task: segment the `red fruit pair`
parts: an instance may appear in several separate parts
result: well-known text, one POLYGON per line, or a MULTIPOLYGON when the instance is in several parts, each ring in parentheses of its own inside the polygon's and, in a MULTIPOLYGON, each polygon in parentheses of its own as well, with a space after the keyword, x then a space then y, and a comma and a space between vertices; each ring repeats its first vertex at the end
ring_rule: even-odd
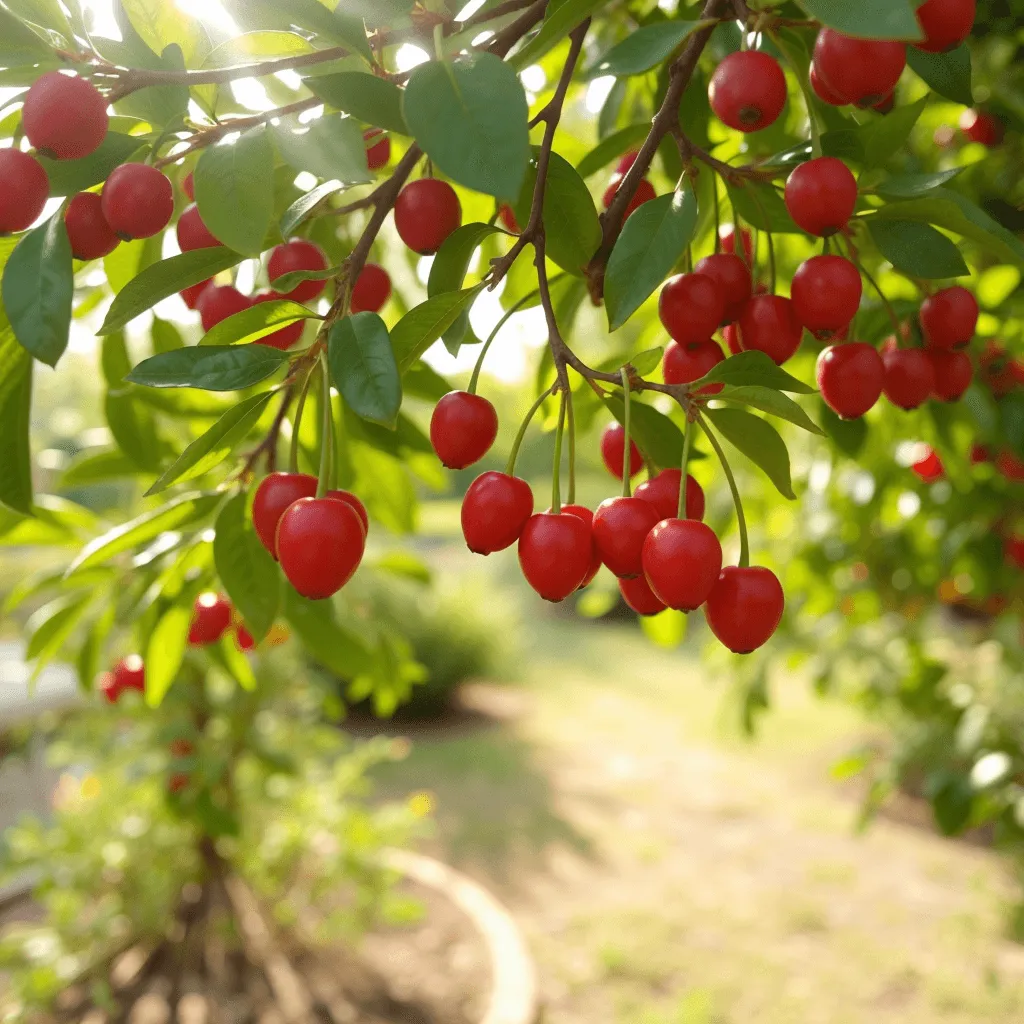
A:
POLYGON ((862 284, 859 272, 853 263, 841 256, 825 254, 812 257, 803 263, 794 274, 791 287, 792 310, 798 321, 820 339, 844 334, 857 312, 862 296, 862 284))
POLYGON ((339 493, 332 492, 321 498, 303 497, 291 504, 280 517, 275 534, 275 547, 284 574, 296 591, 305 598, 316 600, 327 599, 339 591, 351 578, 360 565, 365 550, 366 529, 357 509, 339 493))
POLYGON ((63 160, 84 158, 94 152, 104 140, 108 127, 107 100, 91 83, 82 78, 65 75, 58 71, 51 71, 39 77, 26 92, 21 123, 25 134, 32 146, 45 156, 63 160))
MULTIPOLYGON (((273 248, 268 261, 268 275, 271 283, 287 274, 303 271, 319 272, 327 269, 328 264, 325 254, 316 244, 304 239, 295 239, 273 248)), ((316 298, 324 291, 327 282, 323 280, 306 280, 282 296, 293 301, 304 303, 316 298)))
MULTIPOLYGON (((682 474, 680 469, 668 469, 662 471, 654 478, 638 486, 633 495, 653 505, 660 519, 672 519, 677 517, 682 474)), ((693 520, 703 520, 705 512, 705 496, 702 488, 692 475, 688 475, 686 494, 686 518, 693 520)))
POLYGON ((231 625, 232 617, 232 606, 227 599, 213 592, 205 592, 198 597, 194 603, 193 616, 188 635, 188 643, 192 646, 206 646, 218 642, 231 625))
POLYGON ((118 661, 111 672, 104 674, 100 687, 109 703, 116 703, 126 690, 134 690, 140 693, 145 693, 145 667, 142 658, 136 654, 132 654, 118 661))
POLYGON ((936 386, 935 371, 930 357, 922 349, 889 349, 882 356, 885 371, 884 392, 889 401, 895 405, 906 410, 912 410, 923 404, 932 394, 936 386))
POLYGON ((749 265, 741 258, 733 253, 717 253, 699 260, 694 269, 695 273, 712 279, 717 285, 725 304, 722 323, 731 323, 739 317, 747 301, 751 298, 753 291, 752 277, 749 265))
POLYGON ((173 189, 170 179, 159 170, 146 164, 128 163, 115 168, 107 178, 101 193, 103 215, 112 230, 124 241, 155 236, 170 223, 174 207, 173 189))
POLYGON ((65 225, 73 254, 76 259, 86 261, 104 257, 114 250, 121 240, 107 222, 102 211, 102 199, 98 193, 84 192, 72 197, 65 212, 65 225))
POLYGON ((823 399, 834 412, 844 419, 853 419, 862 416, 876 404, 882 392, 885 380, 885 366, 882 358, 873 346, 858 342, 849 342, 827 348, 820 354, 817 364, 817 383, 823 399))
POLYGON ((673 277, 663 286, 659 298, 659 317, 666 330, 675 341, 683 345, 693 342, 706 342, 725 320, 726 306, 726 297, 715 278, 697 272, 673 277))
POLYGON ((659 521, 650 531, 642 544, 642 566, 644 575, 654 594, 667 607, 686 612, 694 611, 706 602, 722 571, 722 551, 720 543, 712 530, 701 521, 673 518, 659 521))
POLYGON ((737 323, 739 343, 744 351, 757 350, 764 352, 780 366, 795 354, 801 343, 803 327, 797 318, 790 300, 779 296, 769 295, 756 295, 746 305, 737 323))
POLYGON ((15 148, 0 148, 0 234, 19 232, 28 229, 42 213, 49 195, 49 181, 43 166, 30 155, 15 148))
MULTIPOLYGON (((628 219, 639 207, 657 197, 654 187, 648 179, 643 178, 639 183, 635 192, 625 210, 624 219, 628 219)), ((622 179, 625 175, 616 173, 612 178, 603 196, 603 205, 606 210, 610 208, 619 190, 622 179)))
POLYGON ((826 237, 841 231, 847 224, 856 207, 858 190, 856 180, 847 166, 839 159, 832 157, 820 157, 801 164, 790 174, 785 187, 785 204, 795 223, 805 231, 815 236, 826 237))
POLYGON ((204 288, 195 301, 195 308, 200 314, 203 329, 207 332, 219 323, 235 314, 251 307, 253 301, 230 285, 219 286, 211 284, 204 288))
POLYGON ((436 253, 447 238, 462 225, 461 204, 453 188, 446 182, 426 177, 407 184, 400 193, 394 209, 395 224, 399 235, 409 248, 422 255, 430 255, 436 253))
MULTIPOLYGON (((602 434, 600 445, 602 460, 609 473, 622 481, 625 462, 625 434, 624 427, 618 423, 612 423, 607 426, 602 434)), ((629 465, 629 474, 631 479, 643 468, 643 455, 631 438, 630 444, 629 465)))
MULTIPOLYGON (((667 384, 678 385, 689 384, 703 377, 715 366, 724 361, 725 356, 718 343, 711 339, 679 345, 673 341, 666 348, 663 360, 663 369, 664 379, 667 384)), ((699 390, 697 394, 712 395, 721 392, 723 386, 719 384, 710 384, 699 390)))
POLYGON ((616 497, 603 501, 594 514, 593 533, 595 547, 603 563, 619 578, 630 578, 638 576, 643 572, 642 556, 644 540, 659 520, 654 504, 637 497, 616 497))
POLYGON ((378 313, 383 308, 391 294, 391 280, 386 270, 376 264, 368 263, 363 268, 356 279, 352 292, 350 306, 352 313, 369 312, 378 313))
POLYGON ((959 121, 959 127, 968 140, 989 147, 997 146, 1002 140, 1004 132, 1002 123, 991 114, 971 109, 967 109, 961 115, 959 121))
POLYGON ((979 306, 973 295, 964 287, 954 286, 939 291, 925 300, 920 308, 919 321, 925 338, 929 346, 941 349, 959 348, 969 343, 974 336, 979 316, 979 306))
POLYGON ((782 112, 787 96, 785 75, 777 60, 769 54, 758 51, 749 50, 732 52, 720 62, 710 80, 708 95, 711 108, 720 120, 733 129, 746 133, 758 131, 774 123, 782 112))
POLYGON ((530 586, 545 600, 560 602, 584 585, 590 573, 594 552, 591 527, 583 517, 572 513, 554 513, 550 511, 531 516, 524 525, 518 541, 518 553, 521 569, 530 586))
POLYGON ((846 36, 832 29, 824 28, 819 31, 813 53, 813 65, 816 75, 831 95, 847 103, 868 107, 883 101, 893 92, 906 64, 906 46, 902 42, 863 39, 846 36))
POLYGON ((467 545, 473 553, 486 555, 506 549, 519 539, 527 522, 533 514, 534 502, 532 491, 524 480, 499 472, 487 472, 478 477, 469 487, 463 501, 461 513, 462 528, 467 545))
POLYGON ((976 0, 928 0, 916 11, 918 22, 924 35, 924 40, 913 44, 918 49, 932 53, 941 53, 955 48, 970 35, 976 17, 976 0))
POLYGON ((775 632, 782 619, 785 603, 784 592, 778 579, 771 570, 761 567, 725 567, 706 601, 705 614, 709 627, 722 644, 735 653, 748 654, 764 645, 775 632))
POLYGON ((430 426, 430 437, 432 445, 443 465, 451 469, 463 469, 477 462, 487 454, 494 442, 498 429, 498 417, 493 405, 483 397, 463 391, 453 391, 444 396, 438 403, 432 414, 430 426))

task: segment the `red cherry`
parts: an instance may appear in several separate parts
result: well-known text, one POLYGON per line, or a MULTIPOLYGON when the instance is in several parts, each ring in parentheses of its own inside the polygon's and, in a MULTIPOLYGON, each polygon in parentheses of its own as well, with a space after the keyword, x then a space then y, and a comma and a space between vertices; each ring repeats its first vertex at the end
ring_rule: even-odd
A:
POLYGON ((86 261, 104 257, 116 248, 120 240, 107 222, 102 212, 102 200, 98 193, 82 192, 72 198, 65 212, 65 223, 72 252, 76 259, 86 261))
POLYGON ((462 504, 461 519, 464 537, 470 550, 475 553, 487 555, 507 548, 518 540, 527 521, 533 513, 534 499, 529 485, 522 479, 498 472, 487 472, 476 478, 467 491, 462 504))
POLYGON ((696 274, 711 278, 717 285, 726 304, 722 322, 733 322, 738 318, 746 302, 751 298, 753 290, 751 273, 748 265, 739 257, 734 254, 720 253, 700 259, 694 269, 696 274))
MULTIPOLYGON (((662 471, 654 478, 638 486, 633 496, 653 504, 660 520, 677 518, 678 512, 680 484, 682 475, 680 469, 668 469, 662 471)), ((687 518, 695 520, 703 520, 705 512, 705 496, 703 490, 692 475, 687 474, 686 513, 687 518)))
POLYGON ((500 207, 499 213, 499 217, 506 230, 513 234, 521 234, 522 229, 518 223, 515 213, 511 206, 504 204, 500 207))
POLYGON ((784 72, 775 57, 760 51, 749 50, 732 52, 719 63, 711 78, 708 93, 711 108, 720 120, 733 129, 746 133, 758 131, 774 123, 782 112, 788 94, 784 72))
POLYGON ((213 283, 213 279, 211 278, 184 289, 180 294, 187 307, 191 310, 195 310, 199 300, 206 288, 213 283))
POLYGON ((121 692, 117 686, 113 672, 104 672, 98 677, 96 685, 98 690, 103 693, 106 700, 109 704, 116 704, 120 697, 121 692))
MULTIPOLYGON (((721 247, 724 253, 736 255, 735 230, 733 225, 726 224, 720 227, 719 232, 721 247)), ((741 231, 743 254, 748 265, 753 265, 753 240, 751 232, 744 227, 741 231)))
POLYGON ((645 577, 641 575, 635 578, 618 580, 620 593, 627 606, 639 615, 646 617, 656 615, 665 610, 667 606, 655 595, 645 577))
POLYGON ((435 407, 431 418, 430 435, 432 445, 443 465, 451 469, 463 469, 477 462, 487 454, 494 442, 498 429, 498 417, 493 405, 483 397, 463 391, 453 391, 444 396, 435 407))
POLYGON ((973 367, 969 356, 963 351, 946 351, 929 348, 926 352, 931 361, 935 375, 934 396, 940 400, 950 402, 958 400, 965 393, 973 378, 973 367))
POLYGON ((176 235, 179 247, 183 253, 200 249, 217 247, 222 244, 209 230, 201 218, 197 205, 192 204, 183 211, 176 226, 176 235))
POLYGON ((834 106, 841 106, 845 105, 847 101, 841 96, 830 89, 828 85, 822 78, 812 60, 809 70, 809 80, 812 88, 818 98, 827 104, 834 106))
POLYGON ((278 525, 285 510, 301 498, 313 497, 317 489, 317 479, 309 474, 277 472, 269 475, 262 480, 255 493, 252 512, 254 528, 263 546, 277 560, 276 534, 278 525))
POLYGON ((686 612, 694 611, 704 604, 717 582, 722 569, 722 548, 716 535, 708 526, 696 520, 672 518, 660 521, 649 533, 643 545, 642 560, 644 574, 655 595, 670 608, 686 612))
POLYGON ((734 323, 727 326, 722 331, 723 337, 731 354, 735 355, 743 351, 741 344, 738 325, 734 323))
POLYGON ((1024 460, 1009 451, 1004 451, 999 454, 996 459, 996 468, 1006 479, 1012 482, 1020 482, 1024 481, 1024 460))
MULTIPOLYGON (((299 320, 257 340, 256 343, 284 351, 293 346, 302 336, 305 326, 305 320, 299 320)), ((279 301, 285 297, 275 291, 268 291, 257 295, 252 298, 250 305, 271 301, 279 301)))
POLYGON ((616 173, 624 177, 632 167, 639 156, 639 151, 630 151, 623 155, 620 159, 616 167, 616 173))
POLYGON ((882 357, 885 369, 884 394, 893 404, 906 410, 915 409, 925 402, 931 395, 935 387, 935 374, 931 361, 922 349, 898 349, 885 352, 882 357))
POLYGON ((819 157, 798 166, 790 175, 785 186, 785 203, 790 214, 799 227, 810 234, 818 236, 829 236, 843 229, 855 210, 857 199, 857 182, 849 168, 839 159, 832 157, 819 157))
MULTIPOLYGON (((271 282, 287 274, 300 271, 321 271, 327 269, 328 263, 325 255, 318 245, 303 239, 294 239, 273 249, 268 260, 268 274, 271 282)), ((317 297, 324 291, 327 282, 323 280, 309 280, 301 282, 283 297, 299 302, 307 302, 317 297)))
POLYGON ((995 396, 1001 397, 1014 391, 1020 384, 1024 383, 1024 364, 1017 360, 1011 360, 1003 346, 997 342, 989 341, 979 360, 985 383, 995 396))
POLYGON ((591 583, 599 571, 602 565, 600 556, 593 543, 592 526, 594 513, 587 507, 574 504, 562 505, 562 513, 576 516, 585 522, 591 537, 591 562, 587 573, 578 589, 583 589, 591 583))
POLYGON ((300 595, 313 600, 327 599, 337 592, 352 578, 364 555, 366 536, 359 515, 349 503, 331 498, 304 497, 290 505, 281 516, 276 532, 276 544, 280 563, 285 576, 300 595))
POLYGON ((932 53, 941 53, 955 48, 970 35, 976 15, 976 0, 929 0, 916 10, 918 22, 925 36, 925 40, 912 44, 918 49, 932 53))
POLYGON ((709 627, 722 644, 735 653, 743 654, 750 653, 765 644, 778 628, 784 610, 785 600, 782 587, 774 573, 764 567, 725 567, 706 603, 705 614, 709 627))
POLYGON ((912 471, 925 483, 932 483, 942 478, 945 474, 944 466, 938 454, 928 447, 926 454, 911 466, 912 471))
POLYGON ((15 148, 0 148, 0 235, 22 231, 30 227, 43 211, 49 195, 49 182, 46 172, 40 163, 30 155, 15 148))
POLYGON ((182 181, 181 186, 183 192, 190 201, 194 201, 194 176, 193 172, 189 172, 182 181))
POLYGON ((697 273, 690 273, 671 278, 662 288, 659 299, 659 316, 663 325, 673 339, 681 344, 705 341, 716 331, 725 318, 726 298, 717 281, 712 277, 697 273))
POLYGON ((446 182, 430 178, 424 178, 410 183, 404 187, 397 200, 394 212, 396 229, 403 242, 412 250, 422 255, 429 255, 437 252, 448 237, 462 225, 462 206, 454 189, 446 182))
POLYGON ((204 331, 209 331, 220 322, 241 311, 250 308, 252 301, 231 285, 222 286, 212 285, 203 290, 196 303, 196 308, 199 312, 204 331))
POLYGON ((885 368, 882 358, 873 346, 858 342, 848 342, 827 348, 820 354, 817 364, 817 383, 823 399, 834 412, 844 419, 854 419, 862 416, 874 406, 882 393, 885 376, 885 368))
POLYGON ((779 365, 785 363, 799 348, 802 338, 802 326, 797 319, 790 300, 775 295, 756 295, 748 302, 738 322, 739 338, 743 350, 762 350, 779 365))
POLYGON ((629 578, 638 576, 642 571, 642 551, 644 542, 648 534, 658 521, 656 510, 651 503, 635 497, 614 497, 601 503, 594 515, 593 532, 595 546, 604 564, 618 577, 629 578))
POLYGON ((978 444, 973 444, 969 454, 970 461, 972 465, 984 464, 992 461, 990 452, 985 446, 978 444))
POLYGON ((255 648, 256 644, 254 638, 250 632, 243 624, 239 623, 236 627, 236 641, 237 645, 241 651, 247 652, 255 648))
POLYGON ((115 168, 107 178, 102 191, 102 211, 110 227, 124 240, 129 240, 154 236, 166 228, 172 217, 174 206, 172 182, 159 170, 146 164, 128 163, 115 168))
POLYGON ((373 129, 364 133, 364 141, 368 144, 366 153, 369 170, 374 171, 381 169, 389 163, 391 154, 391 147, 390 138, 385 135, 376 142, 373 141, 384 134, 380 129, 373 129))
POLYGON ((22 112, 22 128, 30 143, 45 156, 63 160, 84 158, 94 152, 104 140, 108 127, 107 100, 90 82, 82 78, 68 76, 56 71, 50 71, 38 78, 27 91, 22 112))
POLYGON ((205 646, 217 643, 231 625, 232 607, 228 600, 213 592, 205 592, 198 597, 194 603, 193 616, 188 636, 188 643, 193 646, 205 646))
POLYGON ((979 316, 979 306, 973 295, 960 285, 941 290, 925 300, 920 311, 919 320, 926 342, 932 347, 944 349, 956 348, 968 344, 974 336, 979 316))
POLYGON ((138 654, 132 654, 120 660, 114 667, 112 674, 118 697, 123 692, 130 689, 144 694, 145 688, 145 668, 143 660, 138 654))
POLYGON ((363 528, 364 534, 368 534, 369 530, 369 522, 367 510, 361 499, 353 493, 345 490, 333 490, 327 492, 326 497, 345 502, 353 508, 359 518, 363 528))
MULTIPOLYGON (((668 384, 679 385, 688 384, 700 379, 715 366, 724 361, 725 357, 719 344, 712 339, 683 345, 671 341, 666 348, 663 360, 664 381, 668 384)), ((712 395, 721 392, 723 384, 710 384, 698 390, 697 394, 712 395)))
POLYGON ((793 278, 791 289, 793 311, 798 321, 819 338, 829 338, 846 331, 857 312, 862 296, 862 283, 859 271, 852 262, 840 256, 825 254, 812 257, 800 265, 793 278))
POLYGON ((968 140, 989 147, 997 146, 1002 140, 1004 132, 1002 123, 992 115, 972 109, 967 109, 961 115, 959 121, 959 127, 968 140))
POLYGON ((518 551, 520 565, 527 582, 545 601, 560 602, 581 587, 589 572, 593 553, 591 530, 583 519, 577 515, 546 512, 529 517, 519 538, 518 551))
POLYGON ((386 270, 376 264, 368 263, 363 268, 356 279, 351 296, 351 310, 353 314, 366 311, 377 313, 383 308, 391 294, 391 280, 386 270))
POLYGON ((906 46, 903 42, 861 39, 845 36, 832 29, 824 28, 819 31, 813 53, 813 62, 818 75, 831 93, 848 103, 869 106, 882 100, 893 92, 906 64, 906 46))
MULTIPOLYGON (((602 434, 600 444, 602 460, 609 473, 621 480, 625 461, 625 434, 624 427, 618 423, 612 423, 607 426, 602 434)), ((630 445, 629 470, 631 478, 637 474, 643 466, 643 455, 631 438, 630 445)))
MULTIPOLYGON (((624 219, 628 219, 640 206, 656 198, 657 194, 653 185, 644 177, 640 182, 624 213, 624 219)), ((610 183, 603 196, 603 202, 605 209, 610 208, 618 192, 623 175, 615 174, 612 178, 610 183)))

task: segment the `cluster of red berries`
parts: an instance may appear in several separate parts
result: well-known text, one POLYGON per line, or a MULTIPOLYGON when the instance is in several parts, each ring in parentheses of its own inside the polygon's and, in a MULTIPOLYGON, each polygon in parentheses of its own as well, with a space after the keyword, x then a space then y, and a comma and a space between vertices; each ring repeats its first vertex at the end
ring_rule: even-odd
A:
MULTIPOLYGON (((612 205, 619 190, 623 179, 632 167, 639 155, 637 151, 631 151, 621 158, 616 168, 603 195, 603 205, 606 210, 612 205)), ((645 177, 639 183, 636 190, 625 211, 624 219, 628 219, 640 206, 656 198, 657 194, 651 182, 645 177)))

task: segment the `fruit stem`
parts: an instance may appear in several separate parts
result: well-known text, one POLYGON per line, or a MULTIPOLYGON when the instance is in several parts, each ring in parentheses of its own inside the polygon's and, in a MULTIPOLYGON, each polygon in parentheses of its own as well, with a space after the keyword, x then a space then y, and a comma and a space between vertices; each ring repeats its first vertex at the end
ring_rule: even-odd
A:
MULTIPOLYGON (((775 295, 777 278, 776 271, 776 261, 773 237, 770 228, 766 228, 763 232, 767 241, 770 281, 769 294, 775 295)), ((769 224, 762 204, 754 189, 750 189, 750 195, 764 224, 769 224)), ((738 244, 741 244, 742 239, 737 236, 738 244)), ((753 250, 757 253, 757 244, 753 250)))
POLYGON ((681 463, 681 476, 677 518, 682 519, 689 518, 687 512, 687 498, 688 464, 693 441, 693 425, 689 414, 687 412, 685 421, 683 449, 681 463))
POLYGON ((295 413, 292 419, 292 431, 289 460, 289 472, 293 474, 298 473, 298 462, 300 427, 315 364, 313 364, 307 374, 300 391, 295 413))
POLYGON ((886 309, 893 326, 895 339, 898 347, 901 339, 901 324, 893 306, 875 279, 862 264, 849 240, 844 238, 847 248, 849 257, 863 277, 867 280, 878 295, 886 309))
POLYGON ((569 482, 567 500, 568 504, 575 504, 576 494, 576 437, 573 398, 572 391, 568 389, 565 393, 567 420, 569 437, 568 450, 568 460, 569 482))
POLYGON ((543 404, 555 391, 554 386, 544 391, 531 406, 519 429, 506 465, 506 474, 513 477, 519 452, 529 426, 537 412, 543 404))
POLYGON ((330 466, 333 459, 333 424, 330 377, 325 353, 320 354, 320 367, 322 379, 322 401, 323 405, 322 422, 321 456, 316 494, 316 498, 323 498, 326 494, 329 486, 330 466))
POLYGON ((738 527, 740 536, 740 546, 739 567, 744 568, 749 567, 749 544, 746 520, 738 487, 733 472, 719 441, 701 415, 697 412, 696 419, 712 446, 722 466, 731 490, 736 510, 738 527))
POLYGON ((817 158, 823 155, 820 126, 818 122, 814 101, 806 76, 801 73, 788 47, 782 40, 779 33, 773 31, 769 34, 792 71, 804 99, 807 111, 811 133, 812 157, 817 158))
POLYGON ((552 511, 556 514, 561 514, 561 506, 560 469, 564 431, 567 409, 567 392, 563 391, 561 395, 558 423, 555 436, 554 457, 552 479, 552 511))
POLYGON ((623 497, 631 497, 631 385, 628 370, 624 367, 620 372, 621 379, 624 392, 624 449, 622 473, 623 479, 623 497))

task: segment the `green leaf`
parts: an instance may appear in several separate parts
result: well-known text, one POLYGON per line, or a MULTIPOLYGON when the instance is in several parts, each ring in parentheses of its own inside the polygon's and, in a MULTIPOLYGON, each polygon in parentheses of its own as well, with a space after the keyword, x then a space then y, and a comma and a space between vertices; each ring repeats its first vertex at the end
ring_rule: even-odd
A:
POLYGON ((376 313, 363 312, 345 318, 331 327, 328 342, 328 356, 332 380, 350 408, 360 417, 390 427, 394 426, 402 400, 401 382, 386 324, 376 313))
POLYGON ((767 183, 751 181, 727 183, 728 194, 737 213, 744 221, 762 230, 767 230, 773 233, 801 233, 801 229, 795 224, 789 214, 784 201, 778 192, 767 183))
POLYGON ((310 172, 319 178, 341 181, 348 185, 364 183, 373 180, 367 165, 366 148, 361 129, 354 119, 326 114, 307 127, 292 119, 273 127, 274 136, 283 159, 297 170, 310 172))
POLYGON ((154 53, 162 53, 168 45, 175 44, 180 48, 186 64, 193 67, 198 65, 209 49, 209 41, 199 19, 186 14, 174 5, 163 0, 120 0, 123 9, 136 32, 154 53))
MULTIPOLYGON (((289 293, 305 281, 322 281, 337 277, 342 269, 341 265, 314 271, 308 270, 293 271, 283 275, 270 283, 274 290, 282 294, 289 293)), ((319 317, 319 313, 314 315, 319 317)))
POLYGON ((646 376, 653 372, 661 363, 665 347, 659 346, 658 347, 647 349, 631 357, 629 363, 636 371, 640 376, 646 376))
POLYGON ((662 283, 685 252, 692 238, 698 215, 697 200, 692 189, 685 189, 659 197, 639 207, 627 220, 609 258, 605 280, 605 297, 610 330, 618 330, 662 283))
POLYGON ((387 27, 409 15, 412 11, 415 0, 339 0, 336 10, 349 16, 363 19, 369 27, 387 27))
POLYGON ((200 341, 200 346, 232 346, 254 342, 273 333, 282 328, 303 319, 322 319, 319 314, 298 302, 286 299, 261 302, 230 316, 214 326, 200 341))
POLYGON ((314 0, 227 0, 223 5, 239 24, 248 29, 289 29, 296 26, 314 33, 323 40, 352 49, 361 57, 369 62, 373 57, 361 22, 351 16, 334 13, 326 4, 314 0))
POLYGON ((145 701, 151 707, 159 707, 174 681, 181 667, 187 648, 187 638, 193 613, 191 606, 174 605, 161 616, 150 634, 145 653, 146 674, 145 701))
POLYGON ((331 106, 359 120, 388 131, 409 134, 402 111, 402 92, 395 84, 364 72, 342 72, 337 74, 311 77, 304 80, 304 84, 315 94, 331 106))
POLYGON ((909 46, 907 52, 907 62, 911 69, 934 91, 945 98, 967 106, 973 106, 972 75, 971 53, 966 43, 949 52, 933 54, 909 46))
POLYGON ((253 344, 236 346, 201 346, 178 349, 148 358, 136 366, 125 380, 150 387, 168 388, 191 387, 209 391, 235 391, 251 386, 270 376, 289 358, 288 354, 264 345, 253 344))
POLYGON ((428 299, 411 310, 396 324, 391 333, 391 345, 400 370, 404 373, 419 359, 421 355, 453 325, 462 311, 468 307, 479 292, 479 287, 438 295, 428 299))
POLYGON ((0 65, 13 68, 33 64, 52 55, 53 50, 45 41, 6 9, 0 7, 0 65))
POLYGON ((246 495, 240 494, 227 501, 215 523, 214 557, 217 573, 229 597, 239 612, 247 628, 258 644, 267 635, 277 615, 280 601, 280 573, 272 557, 263 546, 246 516, 246 495))
POLYGON ((574 28, 610 2, 610 0, 564 0, 559 5, 549 4, 547 15, 538 32, 510 58, 509 62, 518 72, 535 63, 544 55, 565 39, 574 28))
POLYGON ((436 62, 423 63, 413 71, 403 96, 403 112, 408 128, 424 151, 447 176, 470 189, 512 201, 517 197, 526 174, 530 155, 527 102, 523 86, 514 70, 497 56, 482 51, 459 59, 452 64, 436 62))
POLYGON ((731 386, 714 396, 716 401, 729 402, 749 406, 771 415, 788 421, 812 433, 824 436, 825 432, 811 420, 803 408, 781 391, 761 386, 731 386))
POLYGON ((650 122, 627 126, 605 138, 576 165, 576 172, 584 179, 602 170, 625 153, 643 143, 650 131, 650 122))
MULTIPOLYGON (((683 444, 683 433, 674 421, 653 407, 634 398, 631 402, 631 430, 632 438, 643 453, 658 469, 677 468, 681 463, 683 444)), ((625 408, 621 396, 609 393, 604 400, 609 410, 618 421, 624 424, 625 408)))
POLYGON ((274 215, 274 191, 273 187, 274 149, 267 130, 261 127, 243 133, 234 143, 212 146, 203 150, 194 172, 195 199, 203 221, 216 238, 235 251, 252 256, 260 255, 274 215))
POLYGON ((875 119, 861 128, 865 168, 882 167, 898 152, 906 147, 909 135, 929 102, 928 95, 907 106, 899 106, 886 116, 875 119))
POLYGON ((663 64, 691 33, 717 23, 713 21, 695 21, 667 20, 642 27, 634 31, 595 62, 585 73, 585 77, 614 76, 619 78, 643 73, 663 64))
POLYGON ((131 390, 111 391, 105 396, 104 409, 108 425, 119 448, 143 471, 157 472, 160 467, 162 443, 157 432, 156 422, 150 409, 141 403, 131 390))
POLYGON ((264 60, 303 55, 314 52, 314 47, 303 37, 293 32, 283 31, 260 31, 242 34, 227 40, 215 47, 206 57, 203 62, 203 69, 216 69, 248 64, 254 58, 264 60))
POLYGON ((60 487, 66 490, 136 475, 142 472, 137 463, 126 455, 123 450, 112 448, 81 455, 65 470, 60 479, 60 487))
MULTIPOLYGON (((188 114, 190 89, 183 83, 173 85, 146 87, 118 101, 118 113, 139 118, 155 126, 178 124, 188 114)), ((123 66, 144 68, 157 71, 185 72, 186 64, 181 48, 173 44, 166 47, 160 55, 150 49, 128 25, 121 27, 126 40, 122 43, 96 37, 94 41, 105 58, 123 66)))
POLYGON ((872 239, 881 253, 897 270, 918 278, 933 279, 966 276, 971 273, 954 242, 930 225, 912 221, 880 220, 872 218, 867 223, 872 239))
POLYGON ((919 40, 923 37, 916 18, 914 6, 907 0, 827 0, 798 0, 809 15, 829 27, 851 36, 872 39, 919 40))
POLYGON ((109 130, 99 147, 92 153, 84 158, 68 160, 56 160, 37 154, 37 159, 46 172, 49 180, 51 196, 70 196, 103 182, 116 167, 128 160, 149 142, 146 136, 130 136, 109 130))
POLYGON ((873 192, 890 199, 910 199, 926 195, 959 174, 964 168, 958 167, 932 173, 914 173, 895 175, 885 179, 874 187, 873 192))
POLYGON ((68 345, 74 287, 73 259, 62 213, 58 211, 46 222, 23 236, 4 266, 2 282, 3 301, 7 317, 18 341, 36 359, 54 367, 68 345))
POLYGON ((37 678, 39 673, 54 657, 69 638, 89 607, 95 592, 90 590, 83 594, 66 595, 55 599, 35 612, 30 618, 26 626, 29 637, 25 653, 26 660, 35 662, 32 679, 37 678))
POLYGON ((64 36, 69 41, 72 37, 72 29, 67 17, 57 0, 6 0, 6 7, 25 21, 48 30, 52 30, 64 36))
POLYGON ((333 180, 321 184, 292 203, 281 217, 280 226, 282 237, 289 238, 295 230, 320 203, 331 195, 349 189, 352 185, 337 180, 333 180))
POLYGON ((342 679, 350 680, 372 669, 372 653, 363 638, 354 630, 345 629, 338 623, 334 606, 330 601, 313 601, 302 598, 288 586, 285 590, 284 610, 287 618, 310 656, 342 679))
POLYGON ((32 464, 29 433, 31 406, 33 361, 28 353, 17 341, 0 308, 0 434, 4 439, 4 454, 0 461, 0 504, 26 515, 31 515, 33 497, 32 464))
POLYGON ((755 386, 797 394, 814 394, 814 388, 800 381, 779 367, 765 353, 758 351, 745 351, 733 356, 714 367, 704 377, 690 385, 691 390, 696 391, 706 384, 718 382, 738 387, 745 386, 755 386))
POLYGON ((720 434, 764 472, 784 497, 795 501, 795 495, 792 488, 789 455, 783 439, 775 429, 763 419, 740 410, 707 408, 704 413, 720 434))

